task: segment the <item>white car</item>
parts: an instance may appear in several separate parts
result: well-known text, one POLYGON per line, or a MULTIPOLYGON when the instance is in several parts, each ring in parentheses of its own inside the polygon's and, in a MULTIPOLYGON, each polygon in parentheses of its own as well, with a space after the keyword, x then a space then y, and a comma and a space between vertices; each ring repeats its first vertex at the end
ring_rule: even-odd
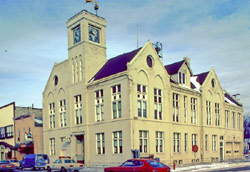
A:
POLYGON ((83 164, 77 163, 72 159, 69 157, 58 157, 60 158, 56 160, 56 161, 45 165, 45 169, 48 171, 56 170, 60 170, 62 172, 66 172, 67 170, 77 172, 83 168, 83 164))

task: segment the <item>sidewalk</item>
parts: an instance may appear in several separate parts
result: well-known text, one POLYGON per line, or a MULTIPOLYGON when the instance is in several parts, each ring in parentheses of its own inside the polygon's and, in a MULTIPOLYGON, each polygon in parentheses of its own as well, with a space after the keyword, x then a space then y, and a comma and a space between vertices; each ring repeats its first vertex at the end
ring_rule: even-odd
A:
MULTIPOLYGON (((232 160, 224 162, 217 162, 213 163, 199 164, 195 165, 195 164, 184 165, 180 167, 177 166, 174 171, 172 167, 171 168, 171 172, 175 172, 200 171, 209 171, 215 169, 222 169, 230 167, 239 167, 249 165, 250 167, 250 159, 243 159, 241 160, 232 160)), ((92 167, 90 168, 85 168, 82 170, 80 171, 87 172, 104 172, 104 167, 92 167)))
POLYGON ((181 167, 178 167, 178 165, 174 171, 172 167, 171 169, 171 172, 178 172, 183 171, 181 172, 190 171, 208 171, 216 169, 223 169, 231 167, 239 167, 243 166, 250 165, 250 161, 248 160, 243 159, 241 160, 234 160, 223 162, 210 163, 202 164, 198 164, 196 165, 194 164, 181 167))

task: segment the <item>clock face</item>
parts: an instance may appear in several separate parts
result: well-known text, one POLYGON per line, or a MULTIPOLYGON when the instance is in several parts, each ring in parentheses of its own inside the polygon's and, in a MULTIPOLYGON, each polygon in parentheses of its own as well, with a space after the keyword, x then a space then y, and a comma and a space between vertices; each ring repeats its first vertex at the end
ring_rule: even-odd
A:
POLYGON ((78 27, 73 30, 73 34, 74 44, 78 43, 79 41, 80 43, 81 38, 80 31, 80 27, 78 27))
POLYGON ((100 43, 99 34, 99 30, 98 29, 91 26, 89 26, 89 31, 88 29, 89 35, 89 40, 97 43, 100 43))

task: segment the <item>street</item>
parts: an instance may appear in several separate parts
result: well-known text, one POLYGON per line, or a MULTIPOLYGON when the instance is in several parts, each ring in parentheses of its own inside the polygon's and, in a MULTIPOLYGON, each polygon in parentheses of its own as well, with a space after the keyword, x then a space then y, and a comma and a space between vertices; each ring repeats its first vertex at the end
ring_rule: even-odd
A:
MULTIPOLYGON (((229 167, 220 167, 218 168, 214 167, 214 169, 204 167, 204 165, 201 169, 198 165, 196 169, 189 169, 189 167, 185 168, 185 167, 180 169, 176 169, 176 170, 171 169, 171 172, 187 171, 191 171, 212 172, 245 172, 250 171, 250 165, 249 163, 241 164, 243 163, 236 164, 238 165, 234 164, 233 166, 229 167)), ((103 168, 85 168, 80 172, 103 172, 103 168)), ((27 169, 23 170, 14 170, 14 172, 24 171, 27 172, 31 172, 31 170, 30 169, 27 169)), ((35 171, 42 172, 48 172, 45 170, 37 170, 35 171)))

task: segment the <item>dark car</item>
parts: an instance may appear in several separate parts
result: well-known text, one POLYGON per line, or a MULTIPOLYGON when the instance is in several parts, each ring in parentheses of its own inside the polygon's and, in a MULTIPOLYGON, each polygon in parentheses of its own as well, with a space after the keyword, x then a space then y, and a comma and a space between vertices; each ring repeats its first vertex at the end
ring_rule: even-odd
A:
POLYGON ((106 172, 122 172, 127 171, 131 172, 135 171, 146 172, 156 172, 154 171, 161 172, 170 172, 170 167, 156 160, 150 159, 129 159, 121 165, 116 167, 108 167, 103 170, 106 172))
POLYGON ((23 159, 19 162, 20 164, 20 169, 23 170, 25 168, 32 168, 32 172, 33 171, 37 169, 44 169, 46 164, 49 163, 49 158, 47 154, 30 154, 28 155, 24 155, 23 159))
POLYGON ((11 163, 9 162, 11 161, 5 160, 0 160, 0 171, 12 171, 16 169, 15 165, 11 163))

